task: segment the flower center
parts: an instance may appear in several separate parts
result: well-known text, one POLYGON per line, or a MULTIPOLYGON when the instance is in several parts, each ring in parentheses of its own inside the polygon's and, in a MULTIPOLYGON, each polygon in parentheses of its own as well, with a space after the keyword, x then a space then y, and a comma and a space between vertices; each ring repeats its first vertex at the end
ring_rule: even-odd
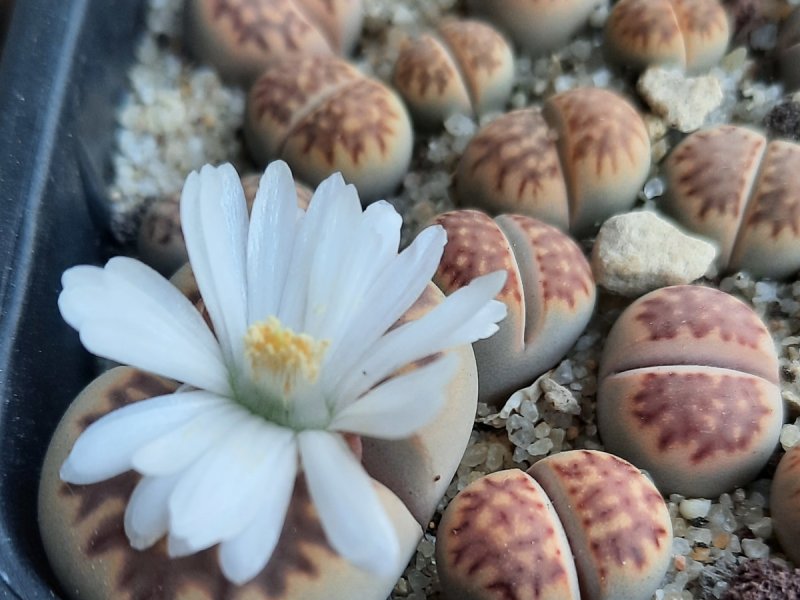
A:
POLYGON ((289 396, 300 382, 314 383, 318 377, 322 360, 330 342, 326 340, 316 340, 308 334, 299 334, 286 327, 275 317, 271 316, 265 321, 255 323, 249 327, 245 336, 245 354, 249 361, 254 376, 259 379, 265 377, 273 381, 285 396, 289 396))

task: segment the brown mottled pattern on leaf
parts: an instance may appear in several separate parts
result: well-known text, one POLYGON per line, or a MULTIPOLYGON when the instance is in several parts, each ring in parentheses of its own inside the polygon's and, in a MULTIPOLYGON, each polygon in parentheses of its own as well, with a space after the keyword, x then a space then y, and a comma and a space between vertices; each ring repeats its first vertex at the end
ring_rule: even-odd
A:
POLYGON ((401 115, 397 112, 391 100, 390 92, 378 82, 367 79, 363 79, 332 95, 321 105, 298 124, 290 136, 301 140, 301 152, 306 155, 312 151, 320 152, 329 166, 333 167, 336 163, 336 152, 339 147, 346 152, 354 165, 358 165, 366 154, 368 141, 372 140, 376 143, 381 154, 386 155, 395 133, 393 124, 400 120, 401 115))
POLYGON ((695 219, 702 221, 728 215, 734 219, 738 217, 743 209, 743 192, 750 174, 757 167, 765 142, 763 138, 754 136, 752 131, 734 126, 723 126, 712 130, 695 133, 684 141, 669 158, 669 169, 673 172, 674 195, 681 200, 687 210, 691 211, 695 219))
POLYGON ((681 30, 684 34, 693 33, 699 33, 707 39, 717 33, 721 33, 727 31, 726 13, 717 0, 670 0, 674 9, 681 30))
POLYGON ((563 560, 571 560, 560 548, 555 529, 545 506, 550 502, 526 474, 521 473, 502 479, 491 476, 479 480, 459 494, 448 509, 450 516, 445 529, 438 534, 447 538, 445 559, 454 576, 474 587, 486 590, 489 597, 499 600, 526 600, 539 598, 548 588, 567 585, 568 579, 563 560))
POLYGON ((606 162, 614 174, 620 170, 621 157, 625 156, 630 164, 637 164, 640 160, 638 153, 641 146, 649 147, 649 141, 640 117, 634 108, 616 94, 597 88, 581 88, 552 97, 551 101, 561 113, 566 127, 564 134, 570 142, 571 151, 569 158, 574 164, 583 161, 593 161, 595 171, 599 176, 604 170, 606 162))
MULTIPOLYGON (((154 598, 172 598, 188 583, 207 591, 209 597, 225 600, 232 599, 240 588, 229 584, 219 569, 216 547, 184 558, 172 559, 168 557, 165 539, 145 551, 133 551, 123 528, 124 507, 140 476, 130 471, 112 479, 94 485, 78 485, 62 484, 59 491, 63 497, 78 500, 75 516, 75 526, 80 526, 101 508, 112 504, 115 508, 97 525, 88 530, 83 550, 89 558, 97 559, 112 554, 124 553, 123 565, 117 577, 115 598, 135 600, 150 600, 154 598)), ((318 575, 317 567, 307 552, 311 548, 324 549, 333 556, 317 518, 303 479, 298 479, 294 495, 275 554, 263 571, 247 585, 273 597, 282 595, 286 590, 289 578, 298 573, 312 578, 318 575)), ((106 393, 108 411, 147 398, 175 390, 162 380, 137 371, 106 393)), ((82 417, 77 423, 84 429, 103 414, 93 413, 82 417)))
POLYGON ((446 90, 451 81, 458 76, 455 68, 443 47, 432 36, 424 35, 415 41, 403 51, 397 60, 394 77, 398 88, 423 96, 427 95, 431 87, 435 87, 436 93, 441 96, 446 90))
POLYGON ((507 249, 508 243, 504 235, 492 219, 482 212, 471 210, 461 210, 445 213, 437 217, 435 222, 443 226, 447 233, 447 243, 434 280, 448 294, 466 285, 479 276, 499 270, 504 270, 509 274, 505 284, 497 298, 507 303, 522 304, 522 286, 512 253, 507 249))
POLYGON ((768 147, 763 162, 761 175, 751 202, 752 209, 748 211, 746 227, 755 227, 763 224, 771 228, 771 236, 777 239, 786 228, 796 237, 800 236, 800 146, 787 142, 771 142, 768 147))
POLYGON ((756 440, 762 428, 762 419, 772 413, 759 388, 758 379, 745 375, 710 374, 699 372, 670 372, 666 373, 648 373, 643 376, 640 389, 633 398, 632 414, 639 426, 657 436, 658 448, 662 451, 673 450, 680 446, 692 449, 689 455, 690 463, 695 465, 708 460, 719 454, 746 453, 756 440))
POLYGON ((619 45, 642 49, 652 46, 665 46, 671 44, 681 33, 675 21, 674 11, 668 0, 623 0, 610 13, 607 26, 610 35, 618 40, 619 45))
POLYGON ((641 303, 635 318, 648 330, 650 339, 654 341, 674 338, 683 333, 688 333, 697 338, 702 338, 714 333, 727 342, 733 341, 751 348, 757 348, 768 332, 757 316, 748 306, 723 292, 700 286, 679 286, 670 288, 663 288, 641 303))
POLYGON ((254 85, 251 95, 254 103, 256 116, 260 120, 266 116, 270 119, 285 126, 290 124, 298 113, 309 109, 309 100, 326 89, 334 89, 347 83, 361 78, 360 74, 346 62, 335 58, 316 55, 285 59, 265 72, 254 85))
POLYGON ((301 39, 311 31, 311 25, 301 17, 289 0, 282 0, 267 2, 263 0, 213 0, 212 15, 215 20, 227 20, 237 35, 236 43, 241 46, 254 45, 264 52, 275 50, 270 47, 270 37, 277 36, 281 41, 282 47, 294 52, 302 50, 301 39))
POLYGON ((594 286, 594 282, 590 266, 579 246, 570 237, 554 227, 528 217, 517 215, 509 216, 526 234, 534 251, 545 303, 557 300, 564 302, 572 309, 576 309, 579 303, 591 297, 594 286))
POLYGON ((566 498, 567 506, 572 507, 586 537, 587 547, 595 561, 600 582, 606 581, 611 566, 622 568, 627 573, 634 569, 643 570, 648 568, 648 552, 658 552, 671 541, 670 533, 658 515, 664 510, 664 500, 651 483, 631 464, 613 455, 599 452, 581 451, 565 458, 554 460, 553 469, 559 479, 566 498))
POLYGON ((480 23, 464 21, 449 21, 440 26, 439 31, 448 46, 456 57, 463 71, 475 73, 483 71, 490 75, 502 65, 502 53, 504 46, 502 38, 490 28, 480 23))
POLYGON ((496 165, 495 189, 499 191, 503 190, 507 178, 513 174, 520 177, 519 187, 514 192, 519 199, 529 186, 534 193, 543 191, 544 182, 561 177, 561 171, 553 134, 538 109, 526 109, 513 112, 497 119, 474 137, 469 146, 470 158, 469 168, 473 175, 479 169, 488 165, 496 165))

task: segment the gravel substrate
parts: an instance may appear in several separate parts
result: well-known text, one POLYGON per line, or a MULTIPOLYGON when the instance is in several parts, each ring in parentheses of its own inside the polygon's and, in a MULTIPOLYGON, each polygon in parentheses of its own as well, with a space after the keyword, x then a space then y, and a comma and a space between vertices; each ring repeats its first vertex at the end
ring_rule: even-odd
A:
MULTIPOLYGON (((179 27, 180 0, 151 0, 148 32, 137 51, 137 62, 130 71, 130 96, 119 112, 118 152, 114 160, 117 177, 109 192, 116 216, 115 231, 122 243, 133 239, 142 208, 155 199, 179 190, 187 173, 207 162, 232 161, 242 172, 251 168, 240 143, 244 92, 222 85, 213 70, 193 64, 182 55, 179 27)), ((783 450, 800 441, 800 282, 777 284, 739 275, 704 282, 748 301, 767 323, 779 352, 783 395, 788 409, 780 448, 756 482, 713 499, 689 499, 674 495, 667 499, 675 534, 670 568, 655 599, 723 598, 735 567, 746 561, 768 557, 785 563, 773 535, 768 506, 771 475, 783 450)), ((602 449, 595 422, 596 371, 604 337, 628 301, 601 293, 594 319, 563 361, 529 387, 514 394, 499 412, 483 405, 479 409, 470 444, 440 509, 470 482, 490 472, 513 467, 525 469, 547 455, 573 448, 602 449)), ((610 6, 602 0, 590 19, 588 31, 556 54, 537 60, 519 56, 516 63, 516 80, 509 109, 538 103, 550 94, 586 84, 621 90, 635 98, 635 82, 623 80, 602 63, 601 30, 610 6)), ((443 133, 417 136, 413 162, 398 196, 388 199, 403 213, 405 243, 438 212, 455 208, 449 194, 451 176, 461 152, 482 123, 460 114, 447 120, 443 133)), ((366 19, 355 61, 365 71, 387 81, 402 41, 444 14, 461 10, 457 0, 365 0, 366 19)), ((780 84, 754 79, 753 61, 743 49, 733 51, 708 75, 717 79, 725 97, 706 122, 733 122, 760 125, 767 114, 784 96, 780 84)), ((436 527, 442 512, 437 512, 404 576, 398 581, 391 598, 440 598, 440 590, 434 557, 436 527)), ((646 116, 657 161, 680 139, 658 116, 646 116)), ((641 204, 656 209, 664 187, 656 164, 641 193, 641 204)), ((761 56, 775 44, 775 23, 765 21, 749 37, 761 56)))

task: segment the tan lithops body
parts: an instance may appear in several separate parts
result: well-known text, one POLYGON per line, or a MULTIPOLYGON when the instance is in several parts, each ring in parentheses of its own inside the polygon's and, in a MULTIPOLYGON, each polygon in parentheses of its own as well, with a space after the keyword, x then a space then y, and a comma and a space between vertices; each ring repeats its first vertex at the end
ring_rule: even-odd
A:
POLYGON ((635 467, 625 460, 603 452, 583 450, 564 452, 550 456, 536 463, 528 472, 542 487, 552 502, 564 528, 575 560, 583 600, 645 600, 650 598, 666 572, 671 555, 672 529, 668 510, 660 494, 649 480, 635 467))
POLYGON ((411 156, 413 135, 409 118, 402 101, 390 90, 378 81, 366 77, 344 61, 335 57, 318 55, 287 59, 269 66, 249 92, 245 128, 245 137, 252 155, 260 165, 277 158, 286 160, 298 178, 314 186, 333 172, 341 172, 347 181, 356 185, 362 198, 370 201, 392 192, 407 171, 411 156))
MULTIPOLYGON (((179 203, 180 195, 176 193, 157 200, 149 206, 142 219, 137 240, 137 249, 141 260, 166 276, 170 276, 188 261, 188 257, 181 227, 179 203)), ((261 176, 257 174, 242 176, 242 182, 249 211, 255 198, 261 176)), ((296 191, 299 208, 306 209, 313 191, 296 181, 296 191)))
POLYGON ((773 479, 770 496, 770 509, 773 522, 773 529, 783 550, 793 562, 800 565, 800 445, 797 445, 787 451, 779 463, 773 479))
POLYGON ((522 470, 509 470, 490 474, 470 484, 450 503, 441 520, 437 533, 436 560, 444 597, 449 600, 578 600, 580 596, 572 554, 562 526, 550 500, 536 481, 522 470))
POLYGON ((190 50, 197 58, 214 66, 226 80, 249 86, 270 62, 288 55, 327 53, 334 52, 345 54, 351 50, 357 39, 361 27, 362 9, 360 0, 185 0, 185 37, 190 50))
POLYGON ((393 77, 393 84, 403 97, 417 124, 424 126, 440 125, 448 116, 456 113, 477 115, 502 109, 510 94, 513 76, 513 56, 510 46, 501 35, 486 24, 476 21, 451 19, 443 22, 435 34, 426 34, 406 44, 397 60, 393 77))
POLYGON ((145 551, 132 550, 123 528, 123 513, 139 476, 130 472, 98 484, 84 486, 64 484, 59 478, 58 471, 77 437, 90 423, 111 410, 143 399, 172 392, 175 384, 129 368, 119 367, 103 375, 87 387, 71 406, 59 425, 46 455, 39 491, 39 524, 50 563, 69 596, 89 600, 135 600, 143 598, 161 598, 175 600, 201 600, 223 598, 234 600, 273 600, 295 598, 314 600, 350 600, 354 597, 384 600, 413 552, 423 531, 400 500, 386 488, 376 482, 375 488, 398 535, 402 557, 394 576, 378 577, 353 567, 328 545, 302 478, 298 479, 283 531, 272 559, 264 570, 244 586, 235 586, 227 581, 219 568, 216 547, 179 559, 168 558, 165 539, 145 551))
POLYGON ((471 11, 490 20, 503 30, 528 54, 537 56, 553 50, 568 42, 570 38, 584 26, 596 4, 593 0, 493 0, 489 2, 482 0, 471 0, 467 3, 471 11))
POLYGON ((692 134, 677 146, 666 161, 668 192, 663 205, 668 212, 688 228, 715 241, 720 247, 718 266, 726 271, 745 270, 756 276, 778 279, 788 278, 800 268, 800 145, 786 141, 768 141, 761 133, 737 126, 724 125, 692 134))
POLYGON ((783 407, 779 386, 777 357, 768 331, 754 312, 740 301, 718 290, 697 286, 675 286, 654 291, 633 303, 619 318, 608 336, 600 366, 597 409, 599 432, 606 448, 648 471, 662 492, 712 498, 752 479, 765 464, 777 444, 783 417, 783 407))
POLYGON ((605 219, 632 206, 650 168, 650 143, 644 123, 634 108, 623 98, 611 92, 595 88, 579 88, 553 96, 545 104, 543 111, 534 108, 515 111, 497 119, 478 132, 466 149, 458 167, 455 183, 456 196, 461 205, 482 208, 492 213, 513 212, 540 219, 580 236, 589 234, 605 219))
POLYGON ((606 24, 605 38, 607 51, 612 59, 638 70, 654 65, 676 65, 694 73, 704 71, 715 65, 723 56, 730 40, 731 32, 726 12, 718 0, 622 0, 613 7, 606 24))
POLYGON ((473 344, 478 368, 479 400, 495 404, 504 402, 513 392, 529 383, 560 360, 584 329, 593 311, 596 289, 588 262, 575 242, 557 229, 532 218, 518 215, 502 215, 494 220, 479 211, 463 210, 441 214, 436 220, 448 232, 448 241, 434 282, 448 295, 479 276, 502 268, 509 274, 506 284, 498 297, 508 307, 508 313, 496 335, 473 344))
POLYGON ((598 88, 578 88, 551 97, 544 105, 544 116, 557 132, 561 162, 565 173, 570 202, 570 230, 577 235, 584 235, 597 227, 610 215, 627 210, 633 204, 650 168, 650 142, 644 122, 634 107, 618 94, 598 88))

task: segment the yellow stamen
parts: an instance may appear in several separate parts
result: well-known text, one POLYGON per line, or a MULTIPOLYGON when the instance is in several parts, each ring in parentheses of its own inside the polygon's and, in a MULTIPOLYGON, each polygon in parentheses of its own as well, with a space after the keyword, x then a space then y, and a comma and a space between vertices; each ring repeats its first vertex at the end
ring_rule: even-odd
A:
POLYGON ((317 380, 322 359, 329 344, 329 340, 316 340, 307 334, 299 334, 283 326, 276 317, 271 316, 266 321, 255 323, 249 327, 245 336, 245 351, 255 375, 266 372, 280 383, 284 394, 290 394, 300 378, 312 383, 317 380))

